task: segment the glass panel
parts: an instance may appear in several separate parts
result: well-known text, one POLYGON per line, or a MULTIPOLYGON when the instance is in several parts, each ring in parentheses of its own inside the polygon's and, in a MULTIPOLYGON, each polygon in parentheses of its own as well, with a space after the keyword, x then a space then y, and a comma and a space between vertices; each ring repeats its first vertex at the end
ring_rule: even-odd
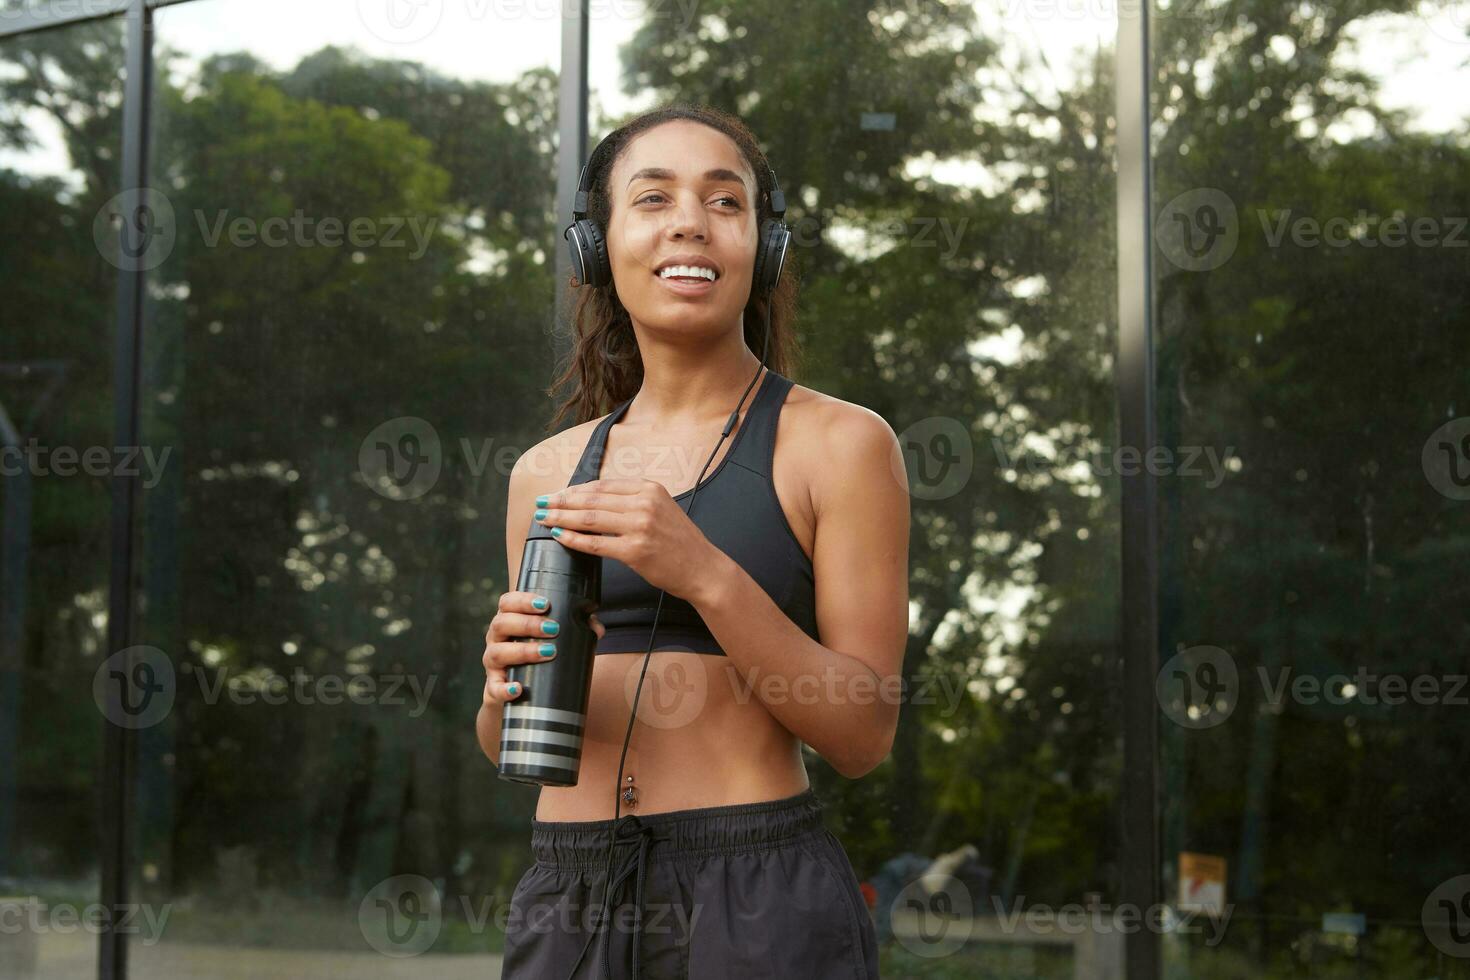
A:
POLYGON ((508 895, 531 856, 524 836, 535 798, 507 792, 472 733, 483 690, 482 639, 505 578, 504 492, 511 463, 539 437, 553 293, 558 17, 497 18, 496 6, 207 1, 160 9, 152 162, 160 236, 146 316, 144 431, 174 457, 146 500, 147 641, 170 680, 171 703, 145 734, 137 865, 140 891, 172 909, 163 943, 133 949, 134 970, 149 977, 219 976, 222 962, 241 976, 496 976, 508 895))
POLYGON ((888 760, 860 780, 846 780, 808 747, 808 775, 867 892, 879 935, 884 973, 905 976, 1060 976, 1078 970, 1122 969, 1117 935, 1067 933, 1043 921, 1072 902, 1118 903, 1120 714, 1117 690, 1118 525, 1113 354, 1117 337, 1111 70, 1116 21, 1107 9, 1064 17, 1024 5, 870 5, 813 1, 744 4, 692 17, 664 6, 640 20, 594 17, 591 66, 592 138, 665 101, 705 102, 742 116, 764 147, 785 191, 795 244, 787 268, 802 280, 797 327, 805 356, 792 375, 798 384, 871 409, 887 421, 904 447, 911 498, 910 625, 900 729, 888 760), (933 892, 915 883, 937 861, 933 892))
POLYGON ((1166 894, 1195 908, 1193 926, 1165 936, 1170 977, 1415 977, 1464 975, 1467 842, 1450 827, 1470 801, 1460 764, 1466 743, 1464 570, 1470 531, 1470 408, 1466 396, 1470 152, 1464 136, 1470 115, 1470 2, 1248 5, 1173 0, 1157 14, 1153 105, 1160 442, 1200 456, 1200 476, 1161 480, 1164 669, 1161 673, 1166 894))
POLYGON ((105 672, 109 591, 110 478, 116 467, 133 462, 128 452, 113 450, 113 378, 117 268, 111 216, 119 192, 124 43, 122 23, 111 19, 0 41, 0 305, 0 668, 0 976, 76 978, 96 976, 97 931, 89 925, 99 897, 98 783, 105 725, 92 685, 105 672))

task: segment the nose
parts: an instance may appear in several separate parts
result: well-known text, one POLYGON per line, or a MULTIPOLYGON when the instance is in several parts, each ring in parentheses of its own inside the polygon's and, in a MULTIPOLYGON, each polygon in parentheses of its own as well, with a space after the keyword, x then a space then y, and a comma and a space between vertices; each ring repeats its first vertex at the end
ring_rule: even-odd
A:
POLYGON ((700 241, 707 241, 707 217, 697 195, 691 193, 682 197, 677 205, 671 212, 672 216, 668 230, 672 238, 681 239, 687 236, 700 241))

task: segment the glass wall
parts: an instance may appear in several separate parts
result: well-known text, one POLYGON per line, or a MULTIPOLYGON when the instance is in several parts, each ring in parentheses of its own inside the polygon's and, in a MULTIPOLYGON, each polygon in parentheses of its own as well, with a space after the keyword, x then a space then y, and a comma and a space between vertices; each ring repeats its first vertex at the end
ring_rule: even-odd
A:
POLYGON ((110 477, 120 467, 152 465, 113 443, 113 349, 117 250, 108 248, 118 221, 124 35, 119 21, 109 20, 0 39, 0 242, 0 630, 0 976, 85 977, 97 975, 96 937, 76 924, 98 897, 100 867, 96 784, 102 764, 103 722, 92 685, 107 657, 110 477))
POLYGON ((1161 555, 1164 879, 1170 900, 1197 905, 1194 926, 1166 936, 1170 977, 1465 977, 1466 839, 1451 829, 1470 799, 1461 771, 1467 753, 1465 568, 1470 542, 1470 337, 1467 215, 1470 211, 1470 4, 1228 4, 1176 0, 1157 12, 1154 117, 1158 419, 1161 443, 1200 457, 1199 478, 1161 478, 1161 555))
POLYGON ((484 681, 479 652, 505 578, 504 495, 511 463, 542 435, 533 406, 551 369, 558 20, 445 7, 434 21, 376 17, 385 5, 208 0, 157 10, 151 178, 174 234, 153 265, 145 323, 143 429, 149 442, 171 448, 171 465, 145 498, 145 642, 172 681, 172 704, 140 734, 138 893, 173 910, 163 942, 133 951, 133 970, 150 977, 217 976, 222 962, 242 976, 440 975, 495 976, 504 920, 496 915, 530 857, 526 833, 535 799, 506 792, 472 734, 484 681))
POLYGON ((1122 969, 1120 937, 1068 934, 1043 920, 1072 902, 1119 902, 1120 693, 1117 684, 1119 494, 1113 360, 1116 345, 1115 144, 1110 124, 1115 17, 1104 11, 1064 20, 1020 6, 751 2, 710 12, 660 6, 637 18, 592 17, 590 145, 635 113, 665 101, 705 102, 738 111, 763 144, 785 192, 794 242, 786 270, 802 281, 797 329, 805 354, 794 381, 880 413, 901 439, 911 493, 910 626, 900 727, 890 758, 861 780, 846 780, 807 747, 809 777, 869 894, 881 941, 883 970, 896 976, 1071 976, 1074 962, 1091 977, 1122 969), (946 856, 951 870, 931 893, 912 884, 917 871, 946 856))
MULTIPOLYGON (((589 146, 636 112, 667 101, 706 102, 739 113, 762 141, 786 192, 799 297, 797 383, 873 409, 899 434, 911 492, 910 619, 901 725, 890 758, 862 780, 846 780, 808 749, 807 772, 869 896, 886 976, 1123 977, 1127 921, 1153 931, 1172 978, 1470 976, 1470 862, 1453 820, 1467 801, 1465 552, 1470 551, 1470 275, 1470 0, 1345 5, 1158 0, 1150 6, 1149 133, 1117 123, 1118 35, 1136 27, 1132 9, 1071 3, 868 4, 751 0, 735 6, 589 4, 589 146), (1117 196, 1121 139, 1150 146, 1156 450, 1147 457, 1118 438, 1119 271, 1117 196), (1123 690, 1121 625, 1147 610, 1120 590, 1122 475, 1145 470, 1159 490, 1159 671, 1152 691, 1123 690), (1163 906, 1154 919, 1122 887, 1137 828, 1123 826, 1123 716, 1157 709, 1163 906)), ((0 847, 0 977, 93 978, 102 973, 95 916, 109 839, 104 749, 133 738, 138 765, 128 801, 129 975, 151 977, 497 976, 508 897, 527 864, 535 791, 499 781, 471 732, 480 701, 482 636, 505 582, 504 497, 512 462, 543 438, 556 355, 560 199, 562 5, 189 0, 153 8, 146 193, 123 194, 124 17, 17 31, 32 19, 98 17, 72 3, 0 0, 0 847), (116 445, 118 305, 119 273, 144 272, 138 448, 116 445), (140 490, 135 594, 111 595, 112 478, 130 468, 140 490), (132 656, 108 648, 109 613, 141 609, 132 656), (122 221, 137 220, 143 248, 118 247, 122 221)))

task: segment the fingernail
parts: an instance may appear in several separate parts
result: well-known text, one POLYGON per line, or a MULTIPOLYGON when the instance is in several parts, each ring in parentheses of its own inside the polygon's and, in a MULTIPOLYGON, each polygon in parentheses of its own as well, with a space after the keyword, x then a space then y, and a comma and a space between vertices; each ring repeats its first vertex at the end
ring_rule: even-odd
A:
POLYGON ((532 599, 532 603, 533 607, 538 610, 543 610, 547 608, 548 604, 548 599, 538 596, 532 599))
POLYGON ((543 520, 547 515, 548 511, 544 509, 537 509, 534 513, 533 518, 536 520, 543 520))
POLYGON ((508 685, 508 691, 511 696, 517 696, 520 692, 520 688, 519 683, 513 682, 508 685))
POLYGON ((548 505, 549 501, 549 495, 541 495, 536 498, 535 503, 535 507, 544 507, 548 505))
POLYGON ((551 657, 555 652, 555 648, 554 644, 548 643, 544 643, 539 646, 538 651, 542 657, 551 657))
POLYGON ((547 620, 542 622, 541 627, 543 632, 549 635, 556 635, 559 631, 559 624, 553 620, 547 620))
POLYGON ((562 528, 556 527, 551 529, 551 535, 555 538, 559 538, 562 534, 562 528))

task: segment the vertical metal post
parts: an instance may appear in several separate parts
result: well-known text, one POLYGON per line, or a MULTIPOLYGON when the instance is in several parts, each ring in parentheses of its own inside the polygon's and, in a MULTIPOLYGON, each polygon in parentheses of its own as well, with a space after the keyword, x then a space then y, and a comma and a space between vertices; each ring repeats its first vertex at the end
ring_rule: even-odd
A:
POLYGON ((571 221, 571 203, 588 151, 588 126, 589 0, 565 0, 569 15, 563 17, 559 95, 557 174, 557 238, 553 245, 555 253, 555 294, 556 328, 553 347, 558 362, 568 354, 571 348, 570 322, 571 318, 570 299, 564 286, 571 271, 571 262, 560 233, 571 221))
MULTIPOLYGON (((1160 900, 1159 737, 1154 683, 1159 667, 1158 560, 1158 519, 1154 476, 1145 465, 1134 475, 1121 475, 1121 609, 1123 772, 1121 807, 1121 900, 1144 913, 1144 926, 1126 935, 1124 974, 1132 980, 1157 980, 1161 975, 1160 936, 1149 927, 1146 912, 1160 900)), ((1117 382, 1119 403, 1119 435, 1122 446, 1137 447, 1145 461, 1156 439, 1152 261, 1152 191, 1149 116, 1150 2, 1120 3, 1116 52, 1118 323, 1117 382)))
MULTIPOLYGON (((134 809, 133 798, 136 762, 135 732, 104 720, 104 763, 101 774, 100 811, 101 901, 115 923, 129 900, 134 809)), ((126 46, 121 190, 138 192, 146 185, 152 62, 152 16, 144 0, 130 0, 125 18, 126 46)), ((114 382, 114 445, 125 447, 141 445, 140 425, 142 318, 146 269, 120 269, 116 295, 114 382)), ((107 648, 108 656, 133 645, 137 554, 135 529, 139 518, 139 477, 119 471, 112 475, 110 579, 107 648)), ((99 932, 99 976, 104 980, 127 980, 127 936, 109 927, 99 932)), ((125 243, 124 255, 140 255, 144 251, 138 239, 152 224, 136 221, 132 213, 126 214, 120 232, 125 243)), ((108 685, 109 697, 124 696, 116 685, 108 685)), ((134 199, 134 207, 146 206, 140 192, 134 199)))

